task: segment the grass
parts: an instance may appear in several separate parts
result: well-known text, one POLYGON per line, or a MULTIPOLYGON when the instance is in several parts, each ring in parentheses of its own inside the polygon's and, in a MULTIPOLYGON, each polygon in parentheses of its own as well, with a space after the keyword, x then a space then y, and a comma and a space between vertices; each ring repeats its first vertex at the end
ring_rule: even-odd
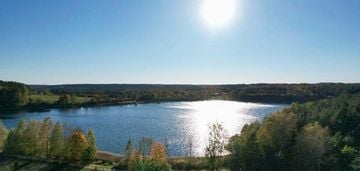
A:
MULTIPOLYGON (((60 96, 58 95, 30 95, 29 98, 33 100, 36 100, 44 102, 48 104, 53 104, 57 102, 59 100, 60 96)), ((86 97, 82 97, 78 96, 76 97, 76 101, 80 103, 84 103, 90 101, 90 98, 86 97)))
POLYGON ((83 103, 87 102, 91 100, 91 98, 87 97, 81 97, 77 96, 76 98, 78 102, 83 103))
POLYGON ((28 98, 35 100, 39 100, 47 103, 52 104, 58 101, 60 97, 61 96, 55 95, 30 95, 30 97, 28 98))
MULTIPOLYGON (((124 166, 122 160, 120 156, 116 154, 103 151, 98 151, 96 156, 97 160, 89 164, 82 167, 75 163, 71 164, 64 162, 55 161, 44 159, 32 157, 13 156, 11 157, 0 154, 0 171, 10 171, 17 170, 21 171, 34 170, 43 170, 72 171, 88 171, 92 170, 115 171, 120 171, 124 166)), ((207 170, 207 163, 205 157, 190 157, 192 158, 184 157, 169 157, 168 160, 169 164, 171 165, 173 170, 207 170)), ((227 170, 226 168, 222 170, 227 170)))

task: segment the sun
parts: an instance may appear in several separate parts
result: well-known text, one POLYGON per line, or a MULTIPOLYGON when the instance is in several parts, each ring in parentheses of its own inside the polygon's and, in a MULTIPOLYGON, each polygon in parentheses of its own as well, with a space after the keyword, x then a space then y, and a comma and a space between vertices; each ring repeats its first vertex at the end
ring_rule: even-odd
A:
POLYGON ((216 28, 225 26, 231 23, 235 15, 236 9, 236 0, 203 0, 200 11, 201 17, 202 17, 208 26, 212 27, 216 27, 216 28))

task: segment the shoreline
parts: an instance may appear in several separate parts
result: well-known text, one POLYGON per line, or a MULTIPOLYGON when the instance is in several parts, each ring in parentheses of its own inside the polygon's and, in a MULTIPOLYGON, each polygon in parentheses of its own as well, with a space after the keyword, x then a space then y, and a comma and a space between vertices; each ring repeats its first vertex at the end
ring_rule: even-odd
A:
POLYGON ((10 115, 19 113, 24 112, 41 112, 48 111, 54 109, 71 109, 88 108, 97 107, 118 106, 134 105, 143 104, 159 104, 163 103, 180 102, 193 102, 200 101, 219 100, 230 101, 248 103, 262 104, 273 105, 290 105, 295 102, 281 103, 274 102, 256 101, 243 101, 231 99, 198 99, 196 100, 173 100, 153 101, 155 100, 149 101, 126 101, 120 102, 98 103, 86 103, 82 104, 66 105, 60 105, 56 104, 52 105, 34 106, 30 105, 21 107, 16 109, 0 109, 0 116, 5 114, 6 115, 10 115))
MULTIPOLYGON (((71 162, 63 160, 55 159, 50 159, 30 156, 16 155, 10 155, 4 154, 0 152, 0 168, 4 167, 15 167, 19 169, 23 167, 25 168, 29 165, 32 165, 32 167, 42 167, 55 169, 76 170, 96 170, 100 169, 118 171, 126 170, 126 167, 123 162, 123 156, 113 153, 105 151, 97 151, 96 156, 96 160, 90 163, 84 164, 80 162, 71 162)), ((193 170, 207 170, 206 159, 205 157, 196 157, 180 156, 178 157, 167 157, 166 159, 168 163, 172 166, 171 170, 186 170, 190 169, 193 170)))

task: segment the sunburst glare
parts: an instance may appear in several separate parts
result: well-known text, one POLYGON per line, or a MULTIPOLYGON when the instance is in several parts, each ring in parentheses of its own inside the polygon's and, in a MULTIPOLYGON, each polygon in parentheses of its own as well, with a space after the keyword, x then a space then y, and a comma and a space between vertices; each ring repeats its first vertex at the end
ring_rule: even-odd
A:
POLYGON ((236 12, 236 4, 237 6, 236 0, 203 0, 200 11, 201 16, 207 25, 212 28, 217 28, 225 26, 229 24, 230 24, 234 17, 236 12))

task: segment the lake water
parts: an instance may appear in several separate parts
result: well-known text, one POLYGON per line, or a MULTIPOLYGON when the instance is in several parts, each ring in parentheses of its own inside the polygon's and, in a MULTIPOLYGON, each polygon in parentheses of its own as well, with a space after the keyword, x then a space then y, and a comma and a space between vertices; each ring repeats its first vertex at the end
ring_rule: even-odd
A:
POLYGON ((169 155, 174 156, 183 155, 187 153, 190 140, 193 145, 195 155, 203 155, 208 133, 208 126, 213 123, 218 122, 223 124, 228 136, 234 135, 240 132, 244 124, 260 120, 269 113, 280 110, 288 105, 247 103, 231 101, 213 100, 206 101, 182 102, 174 102, 131 105, 117 106, 94 107, 62 110, 64 109, 54 109, 44 112, 40 112, 32 113, 28 112, 10 115, 1 118, 4 124, 8 128, 15 128, 17 123, 21 118, 28 120, 34 119, 41 120, 47 117, 51 117, 53 121, 60 121, 74 128, 78 127, 83 130, 87 130, 92 127, 97 137, 97 145, 100 150, 123 154, 126 142, 130 137, 134 142, 138 142, 142 137, 150 137, 163 143, 167 141, 168 147, 169 155))

